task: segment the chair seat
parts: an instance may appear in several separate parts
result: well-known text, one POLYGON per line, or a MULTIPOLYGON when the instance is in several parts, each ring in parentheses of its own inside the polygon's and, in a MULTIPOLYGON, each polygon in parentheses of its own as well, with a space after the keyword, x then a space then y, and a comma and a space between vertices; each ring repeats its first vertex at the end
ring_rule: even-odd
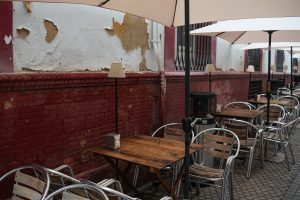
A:
POLYGON ((274 132, 264 132, 263 137, 265 140, 274 140, 279 141, 280 139, 278 134, 274 132))
POLYGON ((190 174, 193 175, 198 176, 204 178, 221 179, 223 175, 224 171, 223 169, 217 169, 205 166, 198 164, 195 163, 190 166, 190 174))

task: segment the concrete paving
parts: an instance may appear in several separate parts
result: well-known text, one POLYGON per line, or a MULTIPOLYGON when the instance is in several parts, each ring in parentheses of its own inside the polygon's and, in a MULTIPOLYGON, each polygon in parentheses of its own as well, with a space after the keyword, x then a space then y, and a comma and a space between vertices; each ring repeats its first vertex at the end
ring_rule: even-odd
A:
MULTIPOLYGON (((235 168, 233 176, 234 199, 248 200, 253 199, 264 200, 268 199, 277 200, 283 199, 284 200, 300 200, 300 129, 297 129, 292 137, 292 146, 295 156, 296 164, 291 166, 291 171, 287 171, 287 165, 285 161, 277 163, 265 161, 264 169, 260 168, 260 160, 254 160, 252 169, 251 178, 247 180, 246 175, 247 165, 243 165, 242 160, 236 160, 235 164, 235 168)), ((216 199, 220 199, 220 188, 211 186, 207 187, 202 187, 198 195, 193 187, 190 193, 190 199, 199 200, 216 199)), ((152 184, 147 184, 141 188, 144 194, 143 199, 148 200, 156 200, 163 196, 167 195, 162 186, 156 187, 152 184)), ((179 198, 183 200, 182 191, 181 190, 179 198)))

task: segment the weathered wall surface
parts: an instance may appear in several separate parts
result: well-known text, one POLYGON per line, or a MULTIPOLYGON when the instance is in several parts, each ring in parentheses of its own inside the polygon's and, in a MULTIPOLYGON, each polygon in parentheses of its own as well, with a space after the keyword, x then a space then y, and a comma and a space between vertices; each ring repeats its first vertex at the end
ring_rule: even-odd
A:
POLYGON ((14 2, 13 25, 13 38, 14 60, 15 71, 31 70, 52 71, 83 71, 85 70, 98 71, 104 68, 109 68, 112 62, 120 62, 121 60, 127 71, 158 71, 158 65, 157 51, 161 51, 159 60, 163 60, 163 33, 164 27, 144 19, 130 15, 100 8, 82 5, 73 5, 33 3, 29 3, 30 13, 21 2, 14 2), (152 41, 158 41, 155 45, 152 41))
MULTIPOLYGON (((248 97, 249 78, 249 74, 245 73, 227 73, 217 72, 212 74, 212 80, 211 84, 212 92, 217 94, 217 103, 220 104, 225 105, 230 102, 235 101, 247 101, 248 97)), ((184 101, 184 80, 182 74, 176 73, 166 73, 166 95, 165 122, 180 122, 183 118, 185 112, 184 101)), ((204 73, 200 73, 196 74, 195 73, 191 75, 191 79, 190 81, 191 85, 190 92, 208 92, 209 90, 208 74, 204 73)), ((260 74, 256 73, 252 75, 252 80, 262 80, 262 88, 263 92, 266 91, 267 78, 266 74, 260 74)), ((274 75, 274 79, 278 79, 283 78, 283 74, 274 75)), ((286 84, 290 80, 286 79, 286 84)))
POLYGON ((13 20, 12 11, 13 7, 12 2, 2 1, 0 3, 0 73, 7 72, 12 72, 13 70, 13 57, 12 38, 12 18, 13 20))
POLYGON ((217 68, 221 68, 224 72, 233 70, 237 72, 244 72, 244 50, 239 49, 245 45, 231 45, 227 42, 221 39, 217 38, 217 47, 216 60, 216 64, 217 68))
MULTIPOLYGON (((107 163, 102 158, 92 160, 87 157, 85 149, 89 147, 103 144, 102 135, 114 131, 114 80, 106 78, 107 73, 45 73, 41 74, 35 73, 28 74, 0 74, 0 175, 9 170, 27 164, 36 163, 51 167, 55 167, 64 163, 72 166, 77 174, 86 174, 97 169, 107 167, 107 163)), ((160 83, 158 74, 149 73, 144 75, 127 74, 127 78, 119 81, 119 131, 122 137, 137 134, 150 134, 159 124, 159 107, 160 83)), ((3 197, 3 187, 1 186, 0 196, 3 197)))

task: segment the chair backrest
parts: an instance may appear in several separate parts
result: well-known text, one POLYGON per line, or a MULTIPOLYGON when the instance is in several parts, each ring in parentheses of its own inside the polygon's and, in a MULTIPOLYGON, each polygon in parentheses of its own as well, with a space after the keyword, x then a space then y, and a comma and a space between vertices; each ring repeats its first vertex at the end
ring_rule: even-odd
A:
POLYGON ((224 108, 235 108, 246 109, 253 110, 251 109, 255 109, 257 108, 253 105, 247 102, 239 101, 235 102, 232 102, 225 105, 224 108))
MULTIPOLYGON (((269 111, 269 121, 285 121, 286 117, 286 112, 284 108, 284 107, 281 106, 276 104, 270 104, 269 111)), ((256 118, 256 124, 260 125, 264 125, 264 124, 267 120, 267 104, 260 106, 257 110, 262 112, 259 117, 256 118)))
POLYGON ((177 140, 184 141, 184 132, 182 128, 182 123, 169 123, 160 127, 153 132, 152 137, 154 137, 158 135, 158 133, 162 132, 164 138, 177 140))
POLYGON ((277 89, 277 94, 280 95, 289 95, 291 93, 289 88, 281 87, 277 89))
POLYGON ((293 95, 295 95, 299 97, 300 93, 300 89, 296 89, 294 90, 293 91, 293 95))
POLYGON ((12 170, 3 175, 0 179, 0 183, 6 179, 7 179, 12 176, 14 176, 14 183, 13 187, 12 192, 13 199, 21 199, 26 198, 24 199, 39 200, 43 200, 46 196, 48 192, 50 183, 49 176, 45 169, 43 167, 36 165, 30 165, 26 166, 23 166, 12 170), (40 177, 41 175, 43 178, 42 180, 40 177), (40 173, 40 176, 36 175, 40 173))
POLYGON ((238 137, 235 133, 230 130, 223 128, 211 128, 204 130, 195 135, 195 137, 190 141, 193 143, 205 144, 203 150, 201 154, 195 154, 194 161, 198 163, 205 163, 204 157, 212 157, 216 159, 219 159, 219 168, 223 168, 223 161, 228 159, 231 156, 233 156, 233 159, 238 155, 240 147, 240 142, 238 137))
POLYGON ((226 119, 223 124, 224 128, 228 129, 234 132, 238 137, 240 141, 245 141, 241 144, 244 145, 249 146, 255 144, 248 139, 254 139, 256 142, 257 137, 259 134, 260 133, 258 128, 256 126, 249 122, 243 120, 235 119, 226 119))
POLYGON ((56 197, 58 196, 63 200, 91 200, 89 199, 98 200, 109 200, 108 196, 98 187, 86 184, 73 184, 75 185, 71 185, 63 187, 59 189, 47 196, 44 200, 51 200, 56 197), (83 191, 80 193, 84 194, 88 194, 87 195, 83 196, 84 195, 74 194, 73 190, 74 191, 83 191))
POLYGON ((297 118, 291 121, 286 123, 280 122, 275 122, 276 126, 275 128, 274 126, 266 127, 265 130, 266 132, 270 131, 273 132, 277 132, 279 137, 272 138, 273 140, 277 140, 281 142, 283 142, 289 140, 290 136, 292 135, 300 120, 300 117, 297 118))
POLYGON ((284 95, 286 96, 281 96, 276 99, 281 100, 288 101, 290 102, 286 105, 290 106, 294 106, 294 108, 299 108, 299 101, 297 97, 288 95, 284 95))

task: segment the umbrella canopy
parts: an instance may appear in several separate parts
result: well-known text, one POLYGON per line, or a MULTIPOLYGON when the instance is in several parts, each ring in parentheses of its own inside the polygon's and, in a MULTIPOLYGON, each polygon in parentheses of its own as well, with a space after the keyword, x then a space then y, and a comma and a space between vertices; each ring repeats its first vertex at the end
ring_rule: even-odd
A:
POLYGON ((268 70, 267 95, 268 99, 267 104, 267 126, 269 123, 269 111, 271 92, 270 90, 271 86, 270 80, 271 62, 270 63, 271 55, 271 44, 272 40, 278 42, 300 42, 300 17, 284 17, 280 18, 256 18, 250 19, 230 20, 218 22, 214 24, 201 28, 189 32, 194 35, 217 36, 233 44, 238 43, 264 42, 268 42, 268 70))
MULTIPOLYGON (((190 14, 190 24, 221 20, 260 17, 296 16, 300 15, 300 0, 276 0, 278 1, 270 0, 252 0, 248 1, 232 0, 189 0, 190 8, 189 10, 190 14), (244 11, 246 10, 251 11, 251 12, 244 11)), ((32 0, 33 1, 41 2, 64 3, 72 3, 89 5, 101 7, 124 12, 143 17, 167 26, 180 26, 185 24, 185 13, 184 8, 185 0, 32 0)), ((30 2, 31 0, 25 0, 30 2)))
MULTIPOLYGON (((272 42, 272 46, 271 47, 276 49, 285 50, 290 50, 290 47, 299 47, 299 48, 293 48, 293 52, 295 53, 295 51, 300 51, 300 47, 300 42, 272 42)), ((259 49, 257 48, 266 49, 268 48, 268 43, 252 43, 250 44, 245 46, 240 49, 242 49, 246 50, 247 49, 259 49)))
POLYGON ((264 31, 275 31, 272 35, 272 42, 300 42, 300 17, 285 17, 281 18, 257 18, 249 19, 233 20, 221 21, 211 25, 198 29, 189 32, 193 35, 197 35, 216 36, 225 40, 232 44, 241 44, 257 42, 268 42, 268 34, 264 33, 264 31))

